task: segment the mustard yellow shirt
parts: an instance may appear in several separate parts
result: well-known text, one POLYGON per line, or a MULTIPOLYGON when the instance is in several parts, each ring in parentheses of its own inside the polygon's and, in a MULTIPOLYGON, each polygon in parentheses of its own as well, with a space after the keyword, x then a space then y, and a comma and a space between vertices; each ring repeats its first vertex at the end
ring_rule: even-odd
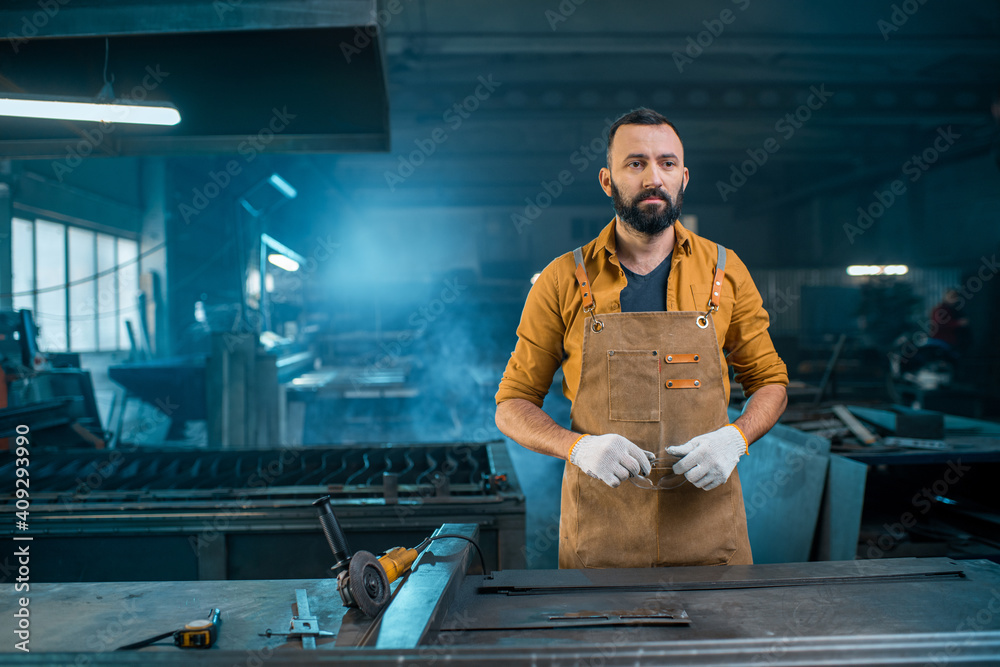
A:
MULTIPOLYGON (((541 273, 529 292, 517 331, 518 341, 505 370, 496 397, 497 404, 513 398, 521 398, 541 406, 557 369, 563 366, 563 394, 572 402, 577 394, 581 372, 584 316, 581 291, 575 276, 575 260, 571 251, 551 262, 541 273)), ((727 378, 729 364, 734 368, 736 378, 747 397, 766 384, 788 385, 787 368, 777 354, 768 333, 769 317, 763 306, 762 299, 745 265, 729 247, 719 310, 713 316, 720 352, 720 362, 727 378)), ((707 311, 718 253, 716 244, 685 229, 680 222, 675 222, 675 241, 667 287, 667 311, 707 311)), ((628 283, 616 254, 615 219, 594 240, 583 247, 584 264, 592 285, 596 313, 620 312, 619 294, 628 283)), ((727 381, 724 385, 727 403, 730 389, 727 381)))

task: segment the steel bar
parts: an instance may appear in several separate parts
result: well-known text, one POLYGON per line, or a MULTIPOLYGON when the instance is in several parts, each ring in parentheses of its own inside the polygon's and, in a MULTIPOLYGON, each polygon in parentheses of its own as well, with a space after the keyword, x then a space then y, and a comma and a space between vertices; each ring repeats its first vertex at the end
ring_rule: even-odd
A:
MULTIPOLYGON (((414 648, 424 643, 430 635, 439 629, 472 561, 473 546, 465 540, 451 538, 433 541, 414 564, 412 573, 382 616, 376 647, 382 649, 405 649, 414 648)), ((459 534, 478 542, 480 529, 475 524, 444 524, 434 535, 459 534)))
POLYGON ((861 442, 866 445, 872 445, 878 442, 879 438, 869 430, 843 405, 833 405, 832 409, 834 413, 861 442))

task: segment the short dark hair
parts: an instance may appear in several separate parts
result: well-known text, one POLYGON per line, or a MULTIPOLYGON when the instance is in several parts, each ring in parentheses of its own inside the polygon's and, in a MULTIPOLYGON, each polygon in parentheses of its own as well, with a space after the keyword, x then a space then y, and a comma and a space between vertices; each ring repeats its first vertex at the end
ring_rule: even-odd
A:
POLYGON ((609 170, 611 166, 611 153, 614 137, 619 127, 623 125, 635 124, 638 125, 668 125, 680 137, 679 133, 673 123, 663 115, 651 109, 645 107, 641 107, 632 110, 619 117, 610 127, 608 133, 606 160, 609 170))

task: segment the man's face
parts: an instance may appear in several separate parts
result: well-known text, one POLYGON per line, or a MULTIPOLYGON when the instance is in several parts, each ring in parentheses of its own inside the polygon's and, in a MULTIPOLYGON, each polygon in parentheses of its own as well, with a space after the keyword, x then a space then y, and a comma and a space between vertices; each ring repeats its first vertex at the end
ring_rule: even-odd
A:
POLYGON ((667 125, 623 125, 617 129, 612 145, 610 169, 602 169, 600 176, 602 187, 613 200, 615 210, 619 219, 637 232, 649 236, 656 236, 673 224, 680 216, 683 199, 683 192, 688 180, 688 171, 683 165, 683 147, 674 130, 667 125))

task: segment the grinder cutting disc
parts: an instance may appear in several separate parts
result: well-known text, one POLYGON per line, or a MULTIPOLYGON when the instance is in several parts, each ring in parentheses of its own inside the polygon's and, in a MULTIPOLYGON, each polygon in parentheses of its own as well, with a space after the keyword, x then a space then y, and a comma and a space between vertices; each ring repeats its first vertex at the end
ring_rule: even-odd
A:
POLYGON ((368 616, 374 618, 387 605, 390 595, 390 588, 388 578, 383 567, 373 554, 365 551, 359 551, 352 556, 349 567, 349 586, 350 592, 359 609, 368 616))

